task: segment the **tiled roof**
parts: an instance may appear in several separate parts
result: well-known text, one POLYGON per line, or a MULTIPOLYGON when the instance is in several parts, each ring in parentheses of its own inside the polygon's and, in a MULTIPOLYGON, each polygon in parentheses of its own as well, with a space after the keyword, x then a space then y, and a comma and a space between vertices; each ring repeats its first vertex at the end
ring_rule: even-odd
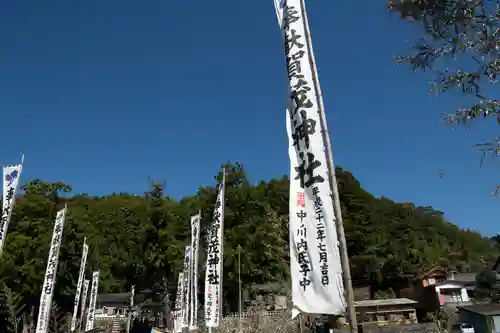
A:
POLYGON ((362 307, 382 306, 399 305, 405 305, 416 304, 419 302, 406 298, 397 298, 393 299, 387 299, 371 300, 355 301, 355 306, 362 307))
POLYGON ((477 305, 465 306, 459 306, 458 309, 467 311, 487 316, 490 315, 500 315, 500 304, 475 304, 477 305))

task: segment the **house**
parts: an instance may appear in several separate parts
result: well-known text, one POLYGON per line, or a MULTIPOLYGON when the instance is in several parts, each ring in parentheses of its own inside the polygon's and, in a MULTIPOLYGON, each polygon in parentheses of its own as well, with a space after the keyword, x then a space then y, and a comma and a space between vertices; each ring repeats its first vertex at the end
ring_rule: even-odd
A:
POLYGON ((471 324, 474 327, 475 333, 493 333, 500 332, 500 304, 476 304, 478 305, 462 306, 458 307, 460 321, 462 322, 471 324))
POLYGON ((95 326, 106 329, 115 328, 123 329, 125 327, 128 316, 130 298, 130 294, 126 293, 117 293, 113 294, 99 294, 96 301, 95 320, 95 326))
POLYGON ((424 288, 444 281, 447 279, 447 272, 439 267, 435 267, 420 274, 415 277, 415 281, 422 287, 424 288))
POLYGON ((418 308, 424 312, 437 311, 439 308, 448 304, 459 305, 464 305, 471 304, 472 299, 475 292, 476 282, 476 273, 470 273, 460 274, 452 272, 450 273, 440 268, 434 268, 416 277, 414 282, 414 297, 419 303, 418 308))
POLYGON ((394 299, 366 300, 360 301, 354 301, 355 305, 358 322, 364 324, 374 324, 381 326, 407 324, 414 324, 418 323, 415 306, 417 302, 413 300, 405 298, 396 298, 394 299))

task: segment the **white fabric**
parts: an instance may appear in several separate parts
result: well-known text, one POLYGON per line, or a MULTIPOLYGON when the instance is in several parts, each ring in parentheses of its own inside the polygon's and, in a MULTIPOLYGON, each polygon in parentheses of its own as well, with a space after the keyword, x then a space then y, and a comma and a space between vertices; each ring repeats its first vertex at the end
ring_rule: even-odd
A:
POLYGON ((3 198, 2 215, 0 221, 0 252, 2 251, 5 241, 6 235, 10 221, 13 209, 15 203, 15 199, 19 185, 19 182, 23 166, 22 163, 18 165, 11 165, 3 167, 3 198))
POLYGON ((65 208, 57 212, 56 219, 54 225, 53 232, 46 271, 42 290, 40 300, 38 317, 37 322, 36 333, 47 333, 51 311, 52 301, 56 279, 60 248, 62 240, 63 229, 66 215, 66 208, 65 208))
POLYGON ((207 327, 218 327, 220 323, 220 317, 222 313, 222 290, 223 273, 222 269, 223 261, 223 230, 224 226, 225 186, 225 171, 220 186, 214 211, 213 222, 209 232, 207 256, 205 280, 205 319, 207 327))
POLYGON ((289 97, 287 101, 287 131, 289 139, 290 177, 289 227, 290 233, 290 254, 292 285, 293 315, 297 315, 299 311, 320 314, 344 314, 346 308, 340 258, 329 178, 329 173, 320 117, 318 111, 319 97, 315 84, 319 84, 313 75, 314 71, 310 42, 306 37, 306 18, 302 0, 274 0, 275 7, 280 27, 284 37, 284 44, 289 85, 289 97))

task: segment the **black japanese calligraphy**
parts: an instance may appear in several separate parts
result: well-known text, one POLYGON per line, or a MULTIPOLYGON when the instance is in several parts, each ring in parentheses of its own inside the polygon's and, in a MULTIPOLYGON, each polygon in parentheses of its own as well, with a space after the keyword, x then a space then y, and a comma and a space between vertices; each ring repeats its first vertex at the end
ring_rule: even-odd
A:
POLYGON ((323 263, 321 266, 321 271, 322 277, 321 281, 323 286, 325 286, 329 285, 329 274, 328 265, 327 263, 323 263))
POLYGON ((308 257, 308 245, 306 237, 307 235, 306 230, 307 230, 304 223, 304 219, 307 218, 307 212, 301 209, 300 211, 296 213, 298 218, 300 219, 300 225, 297 231, 297 235, 300 239, 296 242, 297 252, 297 261, 299 268, 299 273, 303 275, 303 280, 301 280, 300 285, 304 290, 309 286, 311 282, 309 276, 310 271, 311 273, 311 265, 310 261, 308 257))
POLYGON ((302 161, 298 167, 295 167, 295 171, 297 172, 297 177, 296 175, 295 180, 300 180, 300 184, 301 188, 308 188, 315 184, 322 183, 326 180, 322 176, 314 174, 316 168, 320 167, 322 165, 321 162, 315 159, 315 155, 312 153, 307 153, 307 162, 304 158, 304 152, 300 152, 299 156, 302 161), (307 180, 305 179, 307 175, 307 180))
POLYGON ((8 222, 9 218, 12 208, 15 191, 14 187, 9 187, 7 191, 7 193, 5 197, 4 208, 2 211, 2 216, 0 222, 0 240, 3 239, 4 235, 4 228, 5 226, 8 222))
POLYGON ((323 242, 326 238, 325 233, 324 226, 320 228, 318 226, 317 229, 317 236, 316 238, 319 242, 323 242))
POLYGON ((219 276, 216 270, 210 270, 208 276, 208 283, 214 285, 219 285, 219 276))
POLYGON ((45 287, 44 285, 44 290, 45 294, 50 295, 52 292, 52 282, 48 283, 45 287))
POLYGON ((300 220, 301 223, 303 223, 303 220, 307 217, 307 213, 303 210, 300 210, 297 214, 297 216, 300 220))
POLYGON ((212 253, 210 254, 209 255, 208 262, 208 266, 213 267, 218 265, 220 260, 218 255, 216 254, 212 253))
MULTIPOLYGON (((215 205, 214 210, 214 214, 218 211, 222 204, 221 202, 221 198, 218 197, 216 202, 215 205)), ((218 190, 221 191, 222 189, 222 184, 219 184, 218 186, 218 190)))
POLYGON ((299 285, 303 288, 304 292, 311 283, 311 280, 309 278, 304 276, 299 282, 299 285))
POLYGON ((329 283, 328 256, 328 251, 326 243, 325 223, 324 218, 323 209, 323 205, 319 188, 316 186, 312 188, 312 193, 314 197, 314 202, 316 225, 316 235, 317 245, 319 256, 319 262, 321 270, 321 282, 323 286, 327 286, 329 283))
POLYGON ((311 88, 307 86, 302 86, 301 89, 297 89, 293 90, 290 94, 290 98, 291 97, 295 107, 294 112, 298 110, 303 108, 308 109, 312 108, 314 106, 311 100, 309 99, 308 94, 311 90, 311 88))
POLYGON ((296 30, 294 29, 289 29, 285 34, 285 53, 287 56, 290 52, 292 50, 295 48, 300 49, 304 48, 305 44, 301 43, 300 40, 303 36, 298 34, 296 30))
POLYGON ((310 135, 314 135, 316 132, 315 128, 316 126, 316 120, 309 118, 307 118, 307 114, 305 110, 301 110, 300 113, 301 122, 297 125, 298 121, 294 121, 294 132, 292 135, 293 143, 294 147, 299 145, 300 140, 304 140, 305 149, 309 149, 310 143, 310 135))
POLYGON ((306 240, 302 238, 297 244, 297 251, 302 252, 302 251, 307 252, 308 248, 308 245, 306 240))
POLYGON ((290 27, 290 25, 300 20, 299 11, 293 6, 291 6, 285 5, 283 10, 284 20, 283 28, 287 31, 290 27))
POLYGON ((296 89, 308 85, 307 81, 304 80, 305 76, 302 73, 302 68, 301 61, 305 55, 305 51, 300 50, 286 57, 286 63, 288 75, 289 80, 293 78, 297 78, 299 82, 292 87, 296 89))
POLYGON ((220 243, 218 238, 218 234, 219 233, 215 232, 215 237, 211 237, 211 238, 208 245, 208 253, 211 254, 217 254, 219 253, 220 243))

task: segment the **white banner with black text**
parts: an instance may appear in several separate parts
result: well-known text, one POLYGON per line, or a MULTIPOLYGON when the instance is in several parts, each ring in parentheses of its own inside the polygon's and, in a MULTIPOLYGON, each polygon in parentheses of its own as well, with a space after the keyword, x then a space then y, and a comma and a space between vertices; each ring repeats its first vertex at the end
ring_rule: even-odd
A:
POLYGON ((89 285, 90 285, 90 280, 86 280, 88 279, 84 280, 83 285, 81 301, 80 317, 80 321, 79 326, 82 327, 83 327, 83 323, 85 318, 86 300, 87 301, 89 285))
POLYGON ((72 332, 75 331, 76 327, 78 311, 80 299, 81 291, 85 273, 85 269, 88 251, 88 246, 86 243, 86 238, 84 238, 84 241, 82 253, 81 262, 78 279, 74 303, 74 309, 72 318, 70 331, 72 332))
POLYGON ((100 275, 100 271, 94 271, 92 275, 92 283, 91 287, 89 304, 88 309, 85 332, 93 329, 94 328, 95 316, 96 302, 98 294, 98 288, 100 275))
POLYGON ((2 214, 0 222, 0 252, 2 251, 5 241, 6 235, 10 221, 13 209, 15 203, 15 199, 19 185, 19 182, 23 166, 21 163, 17 165, 11 165, 3 167, 3 199, 2 214))
POLYGON ((182 303, 183 302, 182 298, 183 288, 183 273, 181 272, 178 277, 177 291, 176 295, 175 308, 173 313, 174 323, 174 333, 178 333, 182 332, 182 310, 184 307, 182 303))
POLYGON ((225 170, 222 181, 219 187, 218 195, 214 209, 213 221, 209 231, 207 255, 205 281, 205 319, 207 327, 218 327, 220 323, 220 317, 222 314, 222 290, 223 274, 222 270, 223 260, 223 239, 224 217, 225 195, 225 170))
POLYGON ((201 214, 196 215, 191 217, 191 248, 190 273, 191 288, 190 289, 190 309, 191 313, 190 315, 189 330, 196 330, 198 327, 198 260, 198 253, 200 229, 201 214))
POLYGON ((295 315, 300 311, 308 313, 339 315, 345 313, 346 307, 338 239, 336 231, 328 166, 319 108, 318 82, 314 75, 315 71, 311 43, 306 34, 307 19, 303 0, 274 0, 278 19, 284 38, 284 45, 289 86, 289 97, 287 101, 287 129, 289 140, 289 155, 291 166, 289 208, 290 256, 292 284, 292 297, 295 315))
POLYGON ((190 310, 189 312, 190 304, 190 273, 191 251, 191 247, 186 245, 185 250, 185 257, 183 271, 183 279, 182 298, 183 302, 182 315, 182 328, 188 328, 189 324, 190 310))
POLYGON ((63 229, 65 221, 67 209, 65 208, 57 212, 52 235, 51 244, 45 276, 40 299, 39 310, 37 322, 36 333, 47 333, 50 318, 53 294, 56 280, 58 263, 61 244, 62 241, 63 229))

